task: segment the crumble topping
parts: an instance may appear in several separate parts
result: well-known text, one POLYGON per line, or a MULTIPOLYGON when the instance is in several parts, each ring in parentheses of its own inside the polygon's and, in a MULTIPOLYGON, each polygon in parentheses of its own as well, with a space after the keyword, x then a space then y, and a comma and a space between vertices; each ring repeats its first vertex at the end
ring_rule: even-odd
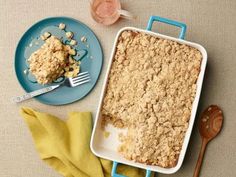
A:
POLYGON ((103 101, 102 112, 102 127, 109 123, 119 128, 128 128, 127 134, 120 134, 119 139, 121 143, 118 150, 124 157, 130 160, 151 165, 155 165, 167 168, 176 166, 190 118, 192 106, 196 92, 196 83, 200 70, 202 56, 198 49, 169 40, 156 37, 144 33, 129 31, 124 31, 119 37, 113 62, 110 72, 106 93, 103 101))
POLYGON ((76 77, 79 72, 79 66, 78 62, 71 57, 71 55, 75 55, 76 53, 77 52, 68 45, 64 45, 59 39, 54 36, 52 36, 47 39, 46 40, 44 44, 38 50, 31 54, 31 55, 28 60, 29 64, 29 71, 34 75, 36 79, 39 84, 48 84, 62 76, 71 77, 76 77))

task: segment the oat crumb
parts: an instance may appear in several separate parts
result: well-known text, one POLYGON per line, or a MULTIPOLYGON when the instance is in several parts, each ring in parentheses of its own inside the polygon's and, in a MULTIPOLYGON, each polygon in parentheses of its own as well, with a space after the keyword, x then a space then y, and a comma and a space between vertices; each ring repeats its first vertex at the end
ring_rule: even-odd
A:
POLYGON ((121 143, 118 150, 126 159, 150 165, 155 165, 167 168, 176 166, 188 126, 191 114, 192 106, 196 93, 196 83, 200 70, 202 56, 200 52, 195 48, 172 41, 145 34, 145 33, 130 31, 123 31, 119 37, 112 65, 110 72, 102 107, 102 126, 109 124, 121 128, 127 128, 127 133, 119 137, 121 143))
POLYGON ((73 49, 68 45, 64 45, 57 37, 53 36, 52 36, 46 40, 44 44, 27 59, 29 63, 29 72, 31 72, 34 76, 39 84, 47 84, 52 82, 62 76, 71 77, 72 77, 76 76, 79 72, 79 66, 76 60, 75 60, 70 56, 76 54, 76 51, 73 49), (72 71, 70 71, 65 68, 72 68, 72 71))
POLYGON ((73 37, 73 33, 69 31, 70 32, 66 32, 66 36, 68 39, 72 39, 73 37))
POLYGON ((77 44, 77 41, 75 40, 71 40, 70 42, 70 46, 71 45, 73 46, 77 44))
POLYGON ((67 27, 66 26, 64 23, 60 23, 58 27, 59 27, 59 29, 63 30, 67 27))
POLYGON ((105 138, 108 138, 110 136, 110 132, 106 131, 104 131, 103 134, 105 138))
POLYGON ((87 40, 88 39, 84 36, 81 37, 81 42, 86 42, 87 40))
POLYGON ((51 33, 47 32, 45 32, 42 36, 41 34, 41 39, 44 41, 50 37, 51 35, 51 33))

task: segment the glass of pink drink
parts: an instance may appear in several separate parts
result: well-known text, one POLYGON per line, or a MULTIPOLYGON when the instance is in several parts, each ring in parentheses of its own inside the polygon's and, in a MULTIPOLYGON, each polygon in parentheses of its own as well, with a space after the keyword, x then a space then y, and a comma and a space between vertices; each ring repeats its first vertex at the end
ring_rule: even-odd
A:
POLYGON ((116 22, 119 18, 120 17, 131 19, 133 18, 132 14, 131 14, 127 11, 121 9, 121 5, 119 0, 91 0, 90 3, 90 8, 93 19, 99 23, 106 25, 110 25, 116 22))

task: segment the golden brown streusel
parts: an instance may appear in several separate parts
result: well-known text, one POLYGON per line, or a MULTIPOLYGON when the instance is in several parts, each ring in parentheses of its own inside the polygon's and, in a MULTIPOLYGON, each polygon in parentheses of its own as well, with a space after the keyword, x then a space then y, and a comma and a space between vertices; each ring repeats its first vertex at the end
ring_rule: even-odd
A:
POLYGON ((187 130, 192 107, 196 92, 196 82, 199 74, 202 57, 201 53, 195 48, 169 40, 159 38, 142 33, 129 31, 123 31, 119 38, 113 62, 109 77, 106 93, 103 102, 102 112, 103 124, 110 123, 119 128, 128 128, 127 134, 120 135, 121 146, 117 149, 125 158, 146 164, 155 165, 168 168, 176 165, 182 146, 185 134, 187 130))
POLYGON ((69 55, 73 55, 75 52, 74 48, 73 50, 69 45, 64 45, 59 39, 54 36, 50 36, 41 47, 41 48, 31 54, 30 58, 28 60, 30 69, 29 70, 35 77, 38 83, 42 84, 46 84, 50 83, 63 75, 67 77, 72 77, 76 76, 79 72, 79 64, 69 55))

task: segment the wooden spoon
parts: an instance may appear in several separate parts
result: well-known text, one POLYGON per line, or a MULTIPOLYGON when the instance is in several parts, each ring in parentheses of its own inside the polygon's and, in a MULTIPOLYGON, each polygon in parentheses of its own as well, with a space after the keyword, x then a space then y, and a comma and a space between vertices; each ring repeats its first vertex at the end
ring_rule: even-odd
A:
POLYGON ((203 158, 207 143, 211 140, 220 132, 223 122, 223 115, 222 111, 218 106, 214 105, 210 105, 202 114, 199 124, 199 130, 202 140, 202 144, 200 152, 193 177, 198 177, 199 175, 200 169, 202 162, 203 158))

